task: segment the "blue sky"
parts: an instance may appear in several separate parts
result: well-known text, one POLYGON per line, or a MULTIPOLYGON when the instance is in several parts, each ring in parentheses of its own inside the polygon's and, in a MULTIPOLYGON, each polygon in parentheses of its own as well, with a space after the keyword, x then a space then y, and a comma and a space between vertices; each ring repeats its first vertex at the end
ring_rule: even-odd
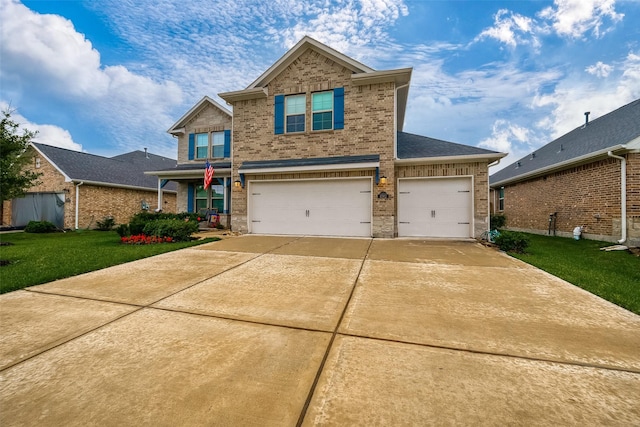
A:
POLYGON ((0 107, 14 109, 13 117, 29 130, 38 130, 37 142, 111 156, 147 147, 153 153, 176 158, 176 141, 165 131, 206 94, 224 104, 216 94, 245 88, 306 34, 376 69, 413 67, 404 131, 510 153, 493 172, 583 123, 586 110, 592 120, 640 97, 640 1, 590 0, 520 1, 342 0, 222 0, 218 1, 166 0, 95 0, 87 1, 23 0, 0 0, 0 107))

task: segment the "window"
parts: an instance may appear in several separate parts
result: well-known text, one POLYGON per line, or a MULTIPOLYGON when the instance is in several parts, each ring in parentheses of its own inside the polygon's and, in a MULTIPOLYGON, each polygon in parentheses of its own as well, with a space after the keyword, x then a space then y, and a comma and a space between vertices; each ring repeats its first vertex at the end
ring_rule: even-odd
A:
POLYGON ((333 91, 329 91, 312 94, 312 130, 329 130, 333 128, 333 91))
MULTIPOLYGON (((203 185, 196 186, 195 191, 195 212, 200 212, 206 210, 209 206, 215 209, 220 213, 223 212, 224 206, 224 190, 222 185, 215 185, 211 184, 211 204, 208 203, 208 191, 204 189, 203 185)), ((215 177, 214 180, 215 183, 215 177)))
POLYGON ((305 128, 306 95, 297 95, 293 96, 289 96, 285 98, 286 124, 286 133, 295 132, 304 132, 305 128))
POLYGON ((224 151, 225 137, 224 132, 216 132, 212 134, 212 158, 224 158, 224 151))
POLYGON ((196 159, 203 159, 208 157, 208 133, 199 133, 195 135, 196 145, 196 159))
POLYGON ((499 211, 503 211, 504 209, 504 187, 500 187, 499 192, 499 211))

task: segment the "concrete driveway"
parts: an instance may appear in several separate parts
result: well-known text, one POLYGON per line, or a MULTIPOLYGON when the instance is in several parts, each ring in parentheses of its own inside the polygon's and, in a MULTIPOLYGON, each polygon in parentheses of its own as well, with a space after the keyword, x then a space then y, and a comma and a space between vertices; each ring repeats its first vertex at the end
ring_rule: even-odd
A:
POLYGON ((162 255, 0 296, 0 425, 28 425, 167 425, 291 426, 300 425, 640 425, 640 318, 546 273, 475 243, 438 241, 242 236, 162 255))

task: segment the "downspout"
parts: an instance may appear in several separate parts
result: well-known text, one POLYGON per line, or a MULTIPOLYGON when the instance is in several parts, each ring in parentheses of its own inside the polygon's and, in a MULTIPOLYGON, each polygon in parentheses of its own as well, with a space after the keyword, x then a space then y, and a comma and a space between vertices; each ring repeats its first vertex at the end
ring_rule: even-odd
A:
POLYGON ((614 155, 611 150, 607 152, 608 156, 617 159, 621 160, 621 235, 621 239, 617 241, 620 244, 624 243, 627 239, 627 218, 626 195, 626 161, 625 157, 614 155))
POLYGON ((397 85, 395 89, 394 104, 394 136, 393 134, 394 140, 394 159, 398 159, 397 152, 397 134, 398 130, 397 115, 397 96, 398 90, 409 86, 410 84, 411 83, 406 83, 406 84, 398 86, 397 85))
POLYGON ((85 183, 82 181, 75 186, 75 229, 78 230, 79 228, 79 187, 85 183))

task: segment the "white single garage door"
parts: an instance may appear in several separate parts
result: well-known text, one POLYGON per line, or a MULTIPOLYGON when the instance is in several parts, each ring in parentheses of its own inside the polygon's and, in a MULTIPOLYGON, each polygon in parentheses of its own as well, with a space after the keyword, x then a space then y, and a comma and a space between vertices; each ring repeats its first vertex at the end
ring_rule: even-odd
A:
POLYGON ((372 198, 372 179, 351 179, 282 181, 249 181, 249 225, 251 233, 260 234, 321 235, 332 236, 371 236, 372 198))
POLYGON ((470 177, 454 178, 402 179, 398 180, 398 236, 444 237, 467 238, 472 236, 472 181, 470 177))

